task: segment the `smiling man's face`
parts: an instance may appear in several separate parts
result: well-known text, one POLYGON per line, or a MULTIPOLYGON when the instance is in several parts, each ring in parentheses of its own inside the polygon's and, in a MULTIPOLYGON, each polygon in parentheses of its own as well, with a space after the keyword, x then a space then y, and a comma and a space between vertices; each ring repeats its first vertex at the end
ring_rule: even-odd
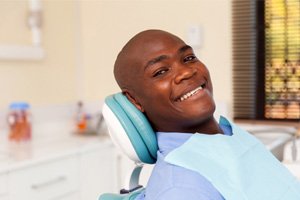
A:
POLYGON ((171 34, 160 31, 151 31, 139 37, 126 49, 126 56, 127 79, 130 80, 132 88, 127 86, 122 88, 123 91, 136 106, 138 108, 145 113, 153 125, 156 131, 173 132, 194 132, 198 130, 200 125, 213 118, 215 107, 212 95, 212 85, 209 73, 205 65, 198 60, 191 47, 187 45, 179 38, 171 34))

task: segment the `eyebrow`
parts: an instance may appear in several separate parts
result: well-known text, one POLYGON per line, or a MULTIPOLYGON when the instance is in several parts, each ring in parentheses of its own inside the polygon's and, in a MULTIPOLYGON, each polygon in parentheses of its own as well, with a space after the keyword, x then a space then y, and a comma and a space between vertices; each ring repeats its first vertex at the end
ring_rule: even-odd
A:
MULTIPOLYGON (((148 61, 144 68, 145 71, 148 67, 149 67, 166 59, 170 57, 166 55, 162 55, 160 56, 159 56, 148 61)), ((178 54, 181 54, 188 50, 192 49, 192 47, 188 45, 184 45, 184 46, 178 49, 178 54)))
POLYGON ((188 50, 192 50, 192 47, 188 45, 185 45, 178 50, 179 53, 183 53, 188 50))
POLYGON ((144 69, 145 70, 151 66, 164 60, 170 57, 166 55, 162 55, 160 56, 159 56, 150 60, 151 61, 148 61, 144 69))

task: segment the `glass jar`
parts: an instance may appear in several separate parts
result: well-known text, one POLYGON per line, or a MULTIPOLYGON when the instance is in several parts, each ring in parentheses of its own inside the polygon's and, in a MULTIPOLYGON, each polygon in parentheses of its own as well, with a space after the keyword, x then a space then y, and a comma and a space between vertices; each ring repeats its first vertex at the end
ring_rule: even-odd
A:
POLYGON ((10 105, 10 110, 7 117, 9 126, 9 139, 15 141, 22 141, 31 139, 31 115, 29 109, 30 107, 28 103, 24 102, 15 102, 11 104, 10 105))

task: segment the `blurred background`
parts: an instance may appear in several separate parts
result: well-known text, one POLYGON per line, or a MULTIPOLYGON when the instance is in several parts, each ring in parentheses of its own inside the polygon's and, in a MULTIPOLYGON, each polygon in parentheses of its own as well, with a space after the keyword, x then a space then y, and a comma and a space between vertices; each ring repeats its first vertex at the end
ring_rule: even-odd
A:
POLYGON ((264 142, 269 150, 293 172, 300 179, 300 158, 297 148, 300 144, 299 137, 300 121, 300 0, 115 0, 0 0, 0 176, 0 200, 15 199, 96 199, 102 192, 116 192, 122 187, 132 163, 117 149, 111 143, 101 116, 102 103, 106 96, 120 91, 113 77, 113 65, 119 51, 132 36, 141 31, 148 29, 161 29, 177 35, 193 47, 197 56, 209 68, 214 86, 214 95, 217 105, 216 115, 224 115, 240 124, 264 142), (26 117, 25 136, 15 136, 16 113, 22 110, 26 117))
MULTIPOLYGON (((36 59, 7 59, 3 58, 0 60, 1 92, 0 107, 5 108, 12 101, 20 99, 28 101, 33 105, 43 105, 65 103, 81 100, 97 100, 102 99, 109 94, 119 91, 112 73, 113 65, 117 54, 125 43, 135 34, 146 29, 162 29, 173 33, 187 40, 189 31, 200 28, 200 47, 195 49, 200 58, 209 68, 213 78, 215 89, 215 96, 228 102, 232 103, 232 64, 231 37, 232 33, 231 26, 231 1, 225 0, 168 1, 148 0, 144 1, 108 0, 84 0, 80 1, 66 0, 61 1, 49 0, 36 2, 40 7, 40 46, 44 52, 43 57, 36 59)), ((30 8, 29 1, 1 0, 0 35, 0 45, 33 46, 32 30, 28 24, 30 8)))

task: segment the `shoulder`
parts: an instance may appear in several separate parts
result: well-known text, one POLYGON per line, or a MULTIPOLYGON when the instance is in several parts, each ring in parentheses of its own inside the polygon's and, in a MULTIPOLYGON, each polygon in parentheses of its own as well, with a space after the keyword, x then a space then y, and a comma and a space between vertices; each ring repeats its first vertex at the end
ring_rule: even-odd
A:
POLYGON ((146 199, 156 200, 165 199, 188 199, 192 200, 196 199, 207 200, 212 199, 216 200, 223 199, 217 190, 213 187, 209 181, 198 173, 187 169, 164 162, 163 158, 159 155, 158 160, 154 168, 146 188, 146 199))

